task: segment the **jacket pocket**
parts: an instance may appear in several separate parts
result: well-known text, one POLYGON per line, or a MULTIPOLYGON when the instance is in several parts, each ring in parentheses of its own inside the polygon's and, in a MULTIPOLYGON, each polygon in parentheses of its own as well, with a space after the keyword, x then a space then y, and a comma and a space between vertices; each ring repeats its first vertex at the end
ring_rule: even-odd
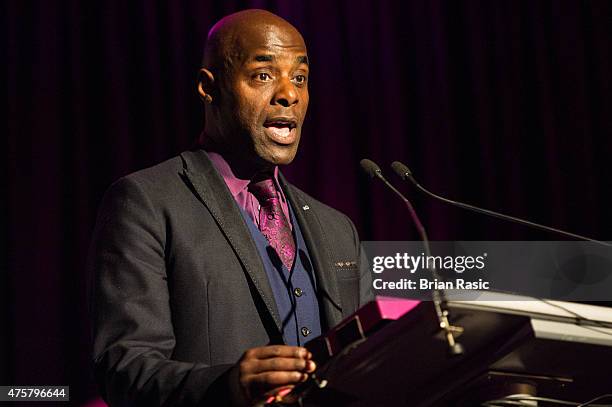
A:
POLYGON ((356 262, 352 261, 348 261, 344 262, 338 262, 334 263, 334 268, 336 276, 339 280, 347 280, 358 279, 360 276, 359 269, 356 262))

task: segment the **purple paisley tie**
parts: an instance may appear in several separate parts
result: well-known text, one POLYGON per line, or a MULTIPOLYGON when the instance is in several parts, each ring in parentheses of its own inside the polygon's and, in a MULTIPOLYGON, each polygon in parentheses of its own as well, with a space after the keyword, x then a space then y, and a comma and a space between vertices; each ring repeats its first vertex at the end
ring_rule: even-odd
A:
POLYGON ((261 181, 250 183, 248 189, 257 199, 260 205, 259 222, 259 228, 270 244, 276 251, 284 265, 290 270, 292 266, 296 251, 295 244, 289 224, 283 212, 273 180, 269 178, 261 181))

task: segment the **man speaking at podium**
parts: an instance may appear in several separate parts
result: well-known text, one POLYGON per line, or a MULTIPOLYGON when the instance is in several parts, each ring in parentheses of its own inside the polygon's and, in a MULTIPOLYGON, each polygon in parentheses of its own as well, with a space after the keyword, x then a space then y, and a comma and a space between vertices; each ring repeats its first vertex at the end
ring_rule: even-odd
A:
POLYGON ((309 100, 308 87, 309 62, 303 37, 291 24, 264 10, 248 10, 225 17, 210 30, 197 89, 205 105, 205 127, 200 139, 201 149, 185 152, 170 160, 120 179, 107 191, 99 213, 89 261, 95 274, 94 303, 94 352, 96 377, 108 405, 153 406, 250 405, 304 380, 316 367, 303 345, 356 310, 366 299, 370 289, 368 272, 361 272, 360 243, 352 222, 347 217, 317 201, 285 181, 277 166, 291 163, 296 153, 309 100))

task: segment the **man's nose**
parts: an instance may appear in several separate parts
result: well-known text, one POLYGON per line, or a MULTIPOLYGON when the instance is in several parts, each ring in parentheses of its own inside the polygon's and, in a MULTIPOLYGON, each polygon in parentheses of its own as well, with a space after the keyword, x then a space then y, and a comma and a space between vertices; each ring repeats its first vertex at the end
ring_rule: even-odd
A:
POLYGON ((284 107, 288 107, 298 102, 298 93, 296 90, 294 85, 289 78, 281 78, 277 86, 276 91, 272 100, 272 104, 279 104, 284 107))

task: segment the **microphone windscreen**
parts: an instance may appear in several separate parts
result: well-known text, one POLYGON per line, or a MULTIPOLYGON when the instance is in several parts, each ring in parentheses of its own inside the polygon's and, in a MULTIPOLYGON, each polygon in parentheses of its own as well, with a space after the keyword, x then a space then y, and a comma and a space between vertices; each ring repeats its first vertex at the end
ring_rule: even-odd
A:
POLYGON ((377 164, 372 161, 368 159, 363 159, 359 162, 363 170, 372 178, 376 176, 376 174, 381 172, 380 168, 377 164))
POLYGON ((407 166, 402 163, 398 161, 394 161, 391 165, 392 168, 398 176, 405 180, 407 176, 411 176, 412 174, 410 170, 407 166))

